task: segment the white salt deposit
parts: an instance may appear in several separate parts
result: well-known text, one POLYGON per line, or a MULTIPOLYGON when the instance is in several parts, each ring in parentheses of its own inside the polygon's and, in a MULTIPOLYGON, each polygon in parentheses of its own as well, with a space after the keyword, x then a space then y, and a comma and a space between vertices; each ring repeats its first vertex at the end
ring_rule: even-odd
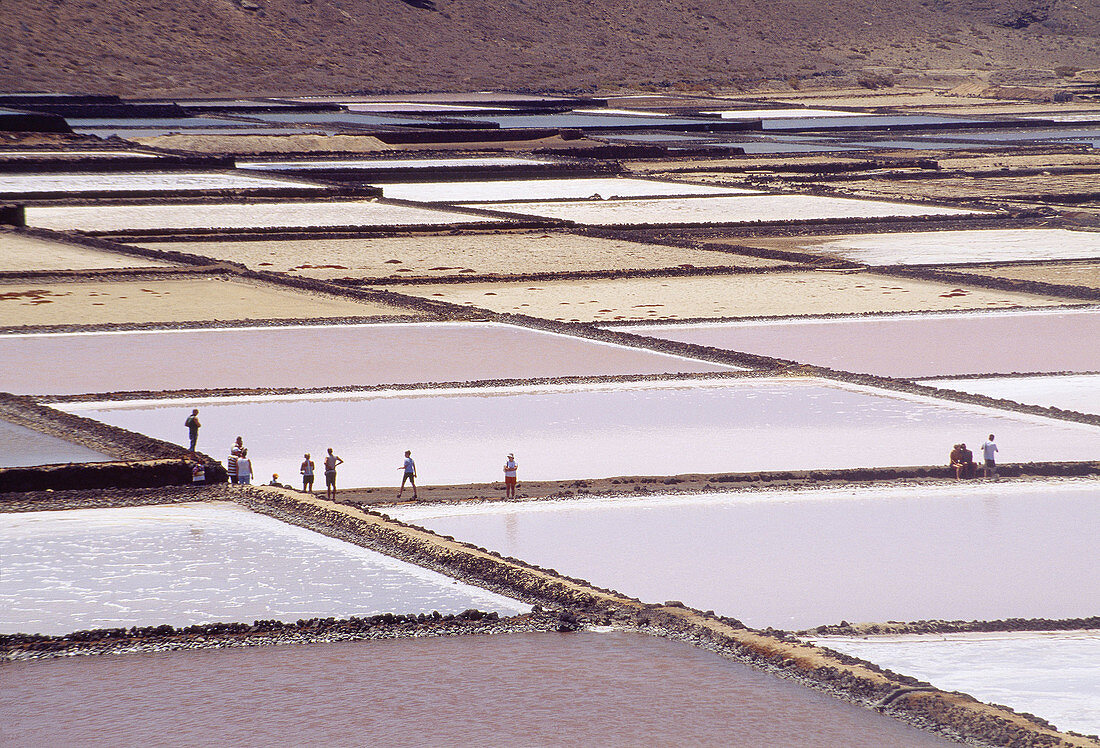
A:
MULTIPOLYGON (((1100 557, 1095 537, 1100 517, 1100 479, 1052 481, 997 481, 785 491, 771 490, 705 494, 439 505, 412 505, 387 508, 387 513, 441 533, 654 603, 675 600, 737 618, 750 626, 798 630, 829 623, 940 619, 953 620, 1092 616, 1100 609, 1100 577, 1095 573, 1100 557)), ((903 428, 881 436, 901 452, 909 447, 903 428)), ((800 438, 823 445, 830 436, 807 429, 800 438)), ((522 494, 524 455, 518 454, 522 494)))
POLYGON ((248 622, 273 619, 292 622, 301 618, 362 616, 383 613, 457 613, 469 608, 513 614, 530 610, 523 604, 407 563, 251 512, 234 504, 197 504, 0 514, 0 545, 5 567, 0 583, 0 632, 60 634, 83 629, 169 623, 176 626, 213 622, 248 622))
POLYGON ((58 230, 109 231, 175 229, 301 228, 391 225, 432 225, 491 221, 485 217, 369 201, 295 201, 286 202, 229 203, 196 205, 184 203, 145 205, 27 207, 25 212, 27 225, 58 230))
POLYGON ((513 167, 546 165, 554 162, 547 160, 528 158, 496 157, 472 157, 468 158, 380 159, 335 159, 311 160, 237 161, 235 166, 240 169, 257 170, 300 170, 349 169, 374 169, 453 168, 513 167))
POLYGON ((983 211, 924 205, 805 195, 746 195, 736 196, 692 197, 639 200, 552 202, 502 202, 469 206, 507 212, 573 221, 582 224, 607 225, 745 223, 768 221, 814 220, 837 218, 904 217, 931 215, 973 215, 983 211))
POLYGON ((752 120, 759 119, 769 119, 776 118, 781 119, 823 117, 849 117, 868 116, 863 112, 852 112, 843 110, 802 108, 784 108, 782 109, 760 109, 726 110, 702 112, 703 114, 720 115, 722 119, 752 120))
POLYGON ((1086 734, 1100 734, 1100 630, 1064 632, 1012 632, 868 637, 862 638, 824 637, 814 640, 817 644, 870 661, 889 669, 919 678, 945 690, 959 690, 984 701, 1000 704, 1044 718, 1061 730, 1070 730, 1086 734))
POLYGON ((1064 375, 924 380, 920 383, 941 388, 985 395, 992 397, 1012 400, 1023 403, 1100 415, 1100 374, 1081 374, 1077 375, 1064 375))
POLYGON ((407 183, 397 184, 374 184, 383 189, 383 196, 390 198, 429 202, 577 199, 603 199, 644 196, 756 194, 760 191, 743 189, 629 178, 563 178, 547 179, 407 183))
POLYGON ((257 177, 241 174, 209 172, 158 173, 154 172, 122 173, 107 172, 103 173, 66 173, 6 174, 0 175, 0 194, 8 193, 101 192, 154 191, 160 192, 203 191, 304 187, 321 188, 318 184, 288 179, 257 177))

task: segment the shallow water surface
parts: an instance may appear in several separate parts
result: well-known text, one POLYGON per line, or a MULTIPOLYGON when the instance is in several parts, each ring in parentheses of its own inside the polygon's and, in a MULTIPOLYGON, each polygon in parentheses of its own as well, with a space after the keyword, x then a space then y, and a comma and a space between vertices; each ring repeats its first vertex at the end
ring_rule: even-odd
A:
POLYGON ((1081 375, 1065 375, 960 379, 922 380, 921 384, 1012 400, 1023 403, 1100 415, 1100 374, 1085 374, 1081 375))
POLYGON ((627 327, 626 331, 647 336, 781 358, 848 371, 896 377, 928 377, 948 375, 1029 372, 1087 372, 1100 370, 1100 346, 1086 343, 1100 340, 1100 306, 1071 310, 1038 310, 966 312, 943 314, 897 314, 880 316, 715 323, 693 323, 627 327))
POLYGON ((879 715, 683 644, 640 635, 613 632, 452 637, 76 658, 0 664, 5 684, 0 699, 6 746, 77 745, 368 745, 389 746, 736 745, 744 748, 925 747, 954 744, 879 715))
POLYGON ((1100 611, 1100 553, 1095 542, 1095 528, 1100 525, 1100 479, 1062 482, 1002 482, 794 491, 746 491, 737 493, 442 506, 397 506, 386 513, 444 534, 654 603, 675 600, 737 618, 750 626, 801 629, 846 620, 850 622, 1084 617, 1100 611))
POLYGON ((296 475, 303 451, 319 455, 330 445, 345 461, 337 479, 342 487, 395 485, 400 479, 403 451, 413 450, 421 484, 458 484, 499 480, 504 456, 513 451, 520 465, 520 480, 556 480, 600 477, 946 464, 951 445, 962 440, 979 444, 989 432, 997 433, 1003 462, 1100 459, 1100 428, 814 380, 789 378, 687 383, 674 381, 624 384, 429 390, 253 398, 64 404, 61 409, 179 444, 188 434, 181 425, 192 407, 201 408, 200 450, 223 459, 236 435, 244 436, 259 475, 296 475))
POLYGON ((623 197, 652 196, 759 194, 757 190, 629 178, 558 178, 554 179, 530 179, 450 182, 424 182, 393 184, 373 183, 383 189, 384 196, 389 198, 428 202, 575 199, 605 199, 623 197))
POLYGON ((496 324, 438 323, 384 324, 171 330, 149 332, 0 335, 0 358, 15 364, 0 371, 0 390, 26 394, 74 394, 96 392, 227 388, 320 387, 576 376, 691 373, 729 371, 737 368, 519 327, 496 324), (195 350, 237 351, 231 356, 210 356, 196 366, 195 350), (323 365, 302 366, 302 360, 315 361, 319 352, 326 357, 323 365))
POLYGON ((295 621, 301 618, 363 616, 384 613, 458 613, 471 607, 511 615, 529 610, 528 606, 413 565, 258 514, 231 503, 178 505, 0 514, 0 553, 5 563, 0 585, 0 632, 62 634, 83 629, 168 624, 179 626, 212 622, 295 621))
POLYGON ((960 690, 984 701, 1000 704, 1044 718, 1062 730, 1071 730, 1087 734, 1100 734, 1100 667, 1100 630, 1068 632, 1020 632, 866 637, 862 638, 828 637, 815 640, 817 644, 873 662, 883 667, 922 679, 946 690, 960 690))
POLYGON ((75 443, 6 421, 0 420, 0 467, 18 467, 77 462, 75 463, 111 461, 111 457, 75 443))

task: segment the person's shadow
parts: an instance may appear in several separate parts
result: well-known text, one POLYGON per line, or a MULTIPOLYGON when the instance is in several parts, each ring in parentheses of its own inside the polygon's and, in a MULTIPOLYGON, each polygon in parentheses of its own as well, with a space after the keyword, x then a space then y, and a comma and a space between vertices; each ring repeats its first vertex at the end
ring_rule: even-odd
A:
POLYGON ((411 6, 416 8, 434 11, 437 10, 434 0, 401 0, 411 6))

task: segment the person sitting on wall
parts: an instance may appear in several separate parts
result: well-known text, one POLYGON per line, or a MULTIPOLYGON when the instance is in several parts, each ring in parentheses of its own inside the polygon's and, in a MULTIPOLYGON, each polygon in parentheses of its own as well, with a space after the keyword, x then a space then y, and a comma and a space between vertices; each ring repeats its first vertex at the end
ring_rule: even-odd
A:
POLYGON ((962 445, 960 444, 954 444, 949 457, 949 463, 951 468, 954 469, 956 479, 961 479, 964 466, 963 460, 962 445))
POLYGON ((965 443, 960 444, 962 465, 961 474, 961 478, 972 478, 976 476, 977 466, 973 458, 973 452, 966 447, 965 443))

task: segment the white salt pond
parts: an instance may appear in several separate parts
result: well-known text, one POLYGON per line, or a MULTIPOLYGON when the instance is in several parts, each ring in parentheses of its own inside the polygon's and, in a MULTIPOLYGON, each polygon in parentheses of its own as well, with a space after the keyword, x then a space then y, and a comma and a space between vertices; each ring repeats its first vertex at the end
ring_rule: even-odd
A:
POLYGON ((1100 480, 1002 481, 790 491, 770 490, 707 494, 443 505, 402 505, 385 509, 396 518, 654 603, 677 600, 696 608, 734 617, 751 626, 798 630, 838 622, 1084 617, 1100 610, 1100 552, 1094 538, 1100 517, 1100 480))
POLYGON ((364 169, 370 170, 433 169, 445 168, 454 169, 541 166, 555 163, 549 160, 529 158, 497 157, 469 157, 464 158, 354 159, 280 160, 251 161, 239 160, 235 165, 240 169, 267 171, 305 170, 364 169))
POLYGON ((928 377, 972 374, 1100 371, 1100 346, 1086 342, 1100 340, 1100 306, 1071 309, 1000 310, 934 314, 892 314, 878 316, 745 321, 737 322, 667 324, 626 327, 630 333, 780 358, 836 369, 894 377, 928 377))
POLYGON ((168 624, 179 626, 212 622, 295 621, 302 618, 363 616, 384 613, 458 613, 470 607, 509 615, 527 611, 529 606, 407 563, 258 514, 231 503, 198 503, 177 505, 0 514, 0 543, 5 570, 0 582, 0 632, 60 634, 82 629, 168 624))
POLYGON ((485 217, 439 210, 381 203, 373 201, 295 201, 279 202, 196 204, 179 203, 148 205, 74 206, 28 206, 25 211, 27 225, 58 230, 109 231, 174 229, 203 229, 292 228, 423 225, 484 222, 494 220, 485 217))
POLYGON ((319 456, 330 446, 346 461, 340 468, 339 486, 388 486, 400 481, 403 451, 412 449, 420 483, 447 485, 499 480, 504 456, 513 451, 521 465, 520 480, 557 480, 601 477, 947 464, 951 444, 966 440, 979 445, 989 432, 997 433, 1002 462, 1100 459, 1100 428, 1091 426, 816 379, 756 379, 644 382, 598 385, 552 385, 504 388, 397 390, 351 394, 68 403, 54 407, 179 444, 188 436, 181 424, 193 406, 202 409, 199 449, 223 458, 236 435, 243 435, 259 476, 296 476, 304 451, 319 456))
POLYGON ((32 149, 4 150, 0 149, 0 158, 5 159, 17 158, 40 159, 53 159, 98 158, 102 159, 119 158, 163 158, 162 154, 128 150, 102 150, 98 149, 82 150, 36 150, 32 149))
POLYGON ((0 390, 24 394, 75 394, 101 392, 234 388, 302 388, 576 376, 696 373, 730 371, 739 368, 526 328, 492 323, 447 322, 293 326, 178 330, 0 335, 0 358, 12 365, 0 368, 0 390), (332 351, 324 366, 301 366, 303 352, 332 351), (234 355, 204 357, 200 364, 195 361, 196 350, 235 351, 234 355))
POLYGON ((828 117, 866 117, 867 113, 832 109, 796 108, 771 108, 769 109, 745 109, 712 111, 702 112, 703 114, 718 115, 723 119, 747 120, 764 119, 778 119, 828 117))
POLYGON ((577 632, 428 637, 312 645, 249 647, 64 658, 0 664, 0 711, 6 748, 85 745, 182 746, 364 745, 397 748, 428 746, 737 746, 741 748, 882 748, 930 748, 955 744, 882 715, 679 642, 624 632, 577 632))
POLYGON ((814 640, 816 644, 873 662, 883 667, 925 680, 942 689, 963 691, 983 701, 999 704, 1046 719, 1060 729, 1095 735, 1100 731, 1100 630, 1066 632, 1007 632, 863 637, 821 637, 814 640))
POLYGON ((892 265, 917 265, 1081 259, 1100 257, 1100 233, 1059 229, 1010 229, 1006 230, 988 230, 913 232, 847 236, 807 242, 805 249, 875 266, 892 265))
POLYGON ((1085 413, 1100 415, 1100 374, 1081 374, 1077 375, 1065 375, 922 380, 921 383, 940 388, 985 395, 1045 407, 1053 407, 1085 413))
POLYGON ((449 182, 422 182, 393 184, 373 183, 382 189, 384 197, 426 202, 440 202, 571 199, 603 199, 633 197, 704 195, 759 194, 757 190, 691 184, 682 182, 664 182, 646 179, 616 178, 558 178, 554 179, 533 179, 449 182))
POLYGON ((612 225, 743 223, 770 221, 817 220, 836 218, 908 217, 932 215, 970 215, 985 212, 937 206, 805 195, 770 195, 756 195, 593 201, 475 203, 466 207, 480 207, 499 211, 573 221, 581 224, 612 225))
POLYGON ((6 421, 0 420, 0 467, 19 467, 66 463, 78 463, 111 461, 111 457, 75 443, 6 421))
POLYGON ((296 188, 322 189, 323 185, 304 181, 273 177, 256 177, 244 174, 209 172, 106 172, 102 173, 68 173, 0 174, 0 194, 14 193, 25 194, 43 193, 122 192, 195 192, 225 190, 296 188))

